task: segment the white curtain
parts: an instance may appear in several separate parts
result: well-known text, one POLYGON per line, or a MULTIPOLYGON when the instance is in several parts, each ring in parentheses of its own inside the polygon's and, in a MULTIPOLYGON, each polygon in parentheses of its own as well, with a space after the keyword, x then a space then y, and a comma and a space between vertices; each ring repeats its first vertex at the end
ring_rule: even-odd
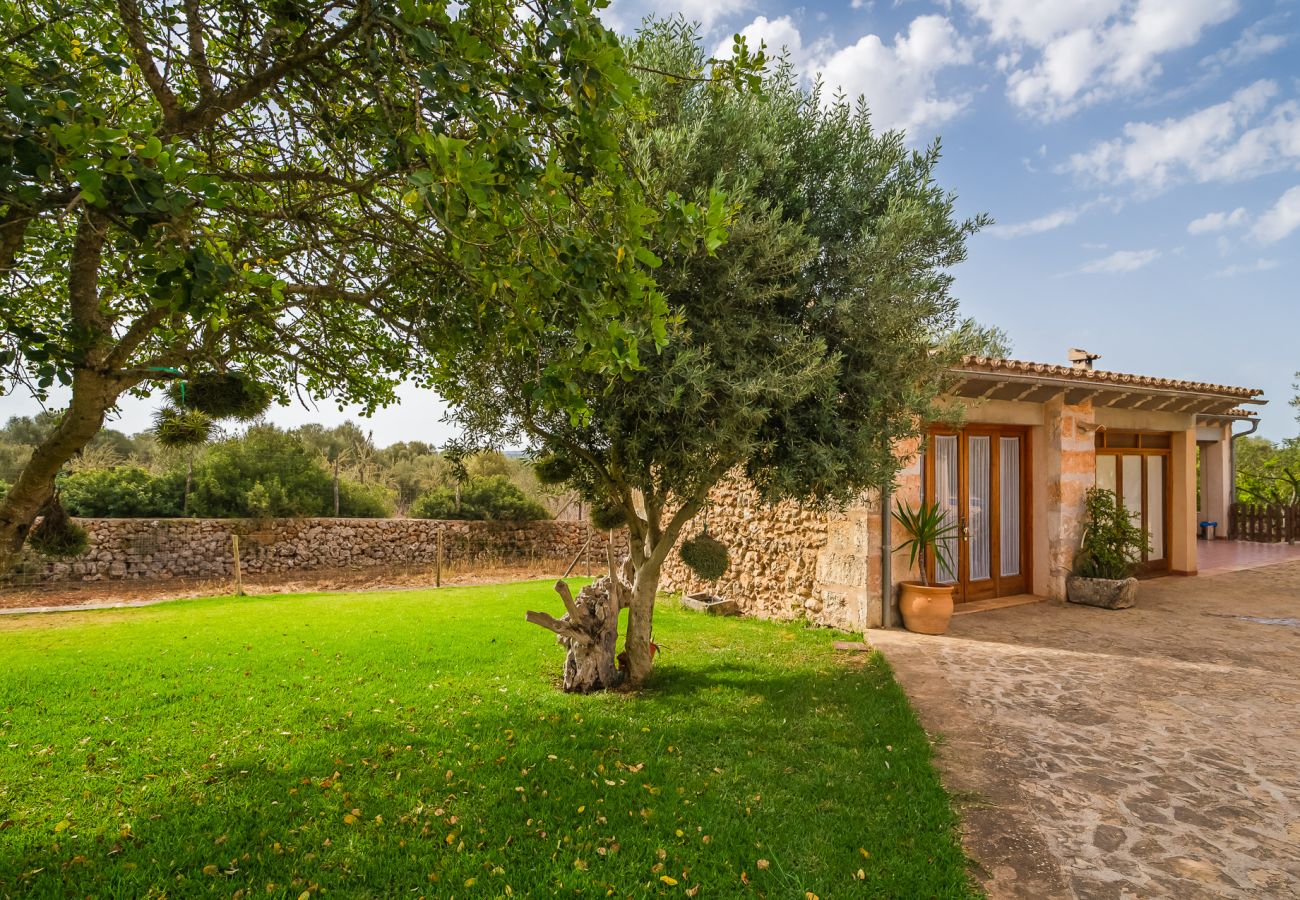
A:
MULTIPOLYGON (((956 526, 959 516, 958 473, 958 437, 951 435, 936 435, 935 440, 935 461, 934 465, 935 501, 945 514, 947 523, 956 526)), ((958 539, 955 532, 940 543, 947 549, 935 560, 936 580, 941 583, 951 583, 957 580, 955 569, 958 551, 958 539)))
POLYGON ((1013 576, 1020 574, 1021 532, 1021 466, 1020 455, 1021 443, 1019 437, 1001 437, 1000 442, 1000 575, 1013 576))
POLYGON ((991 492, 991 439, 987 436, 969 436, 968 441, 969 463, 968 473, 969 483, 969 564, 971 581, 991 578, 991 518, 990 514, 991 492))

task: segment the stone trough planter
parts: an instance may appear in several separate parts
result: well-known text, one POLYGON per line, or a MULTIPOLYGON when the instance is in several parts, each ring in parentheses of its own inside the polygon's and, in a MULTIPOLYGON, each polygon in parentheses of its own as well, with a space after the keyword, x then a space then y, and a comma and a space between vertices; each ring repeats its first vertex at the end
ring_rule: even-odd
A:
POLYGON ((683 596, 682 601, 683 607, 712 615, 727 616, 739 616, 741 612, 737 601, 701 592, 683 596))
POLYGON ((1135 606, 1138 586, 1138 580, 1132 577, 1120 580, 1088 578, 1077 576, 1070 576, 1067 580, 1067 596, 1069 601, 1073 603, 1109 609, 1123 609, 1135 606))

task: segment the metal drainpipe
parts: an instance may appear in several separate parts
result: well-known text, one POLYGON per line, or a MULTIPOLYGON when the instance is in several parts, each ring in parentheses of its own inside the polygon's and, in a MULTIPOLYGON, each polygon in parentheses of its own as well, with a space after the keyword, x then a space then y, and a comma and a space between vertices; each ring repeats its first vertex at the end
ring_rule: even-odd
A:
POLYGON ((1235 445, 1238 438, 1253 434, 1261 423, 1257 417, 1248 421, 1249 430, 1239 433, 1231 432, 1230 443, 1230 492, 1228 512, 1231 523, 1231 505, 1235 502, 1236 490, 1236 456, 1235 445))
POLYGON ((891 484, 886 484, 881 491, 881 564, 882 596, 882 626, 886 629, 893 628, 892 613, 892 559, 891 518, 890 514, 891 498, 891 484))

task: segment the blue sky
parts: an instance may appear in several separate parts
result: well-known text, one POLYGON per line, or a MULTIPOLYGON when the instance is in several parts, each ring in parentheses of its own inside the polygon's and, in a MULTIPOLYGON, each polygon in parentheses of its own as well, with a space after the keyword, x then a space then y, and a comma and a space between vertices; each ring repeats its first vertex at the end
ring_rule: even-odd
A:
MULTIPOLYGON (((989 212, 998 223, 971 241, 969 261, 957 269, 956 291, 969 315, 1007 330, 1016 357, 1064 364, 1067 347, 1078 346, 1103 355, 1098 365, 1107 369, 1265 388, 1269 399, 1260 433, 1278 439, 1296 434, 1291 384, 1300 363, 1300 293, 1300 2, 1229 0, 842 0, 797 6, 772 0, 615 0, 605 19, 627 32, 647 14, 679 13, 702 24, 710 48, 728 46, 735 31, 787 50, 800 71, 854 96, 864 93, 879 127, 904 127, 915 144, 941 136, 945 154, 939 177, 957 193, 962 214, 989 212)), ((368 424, 381 444, 402 439, 446 440, 436 397, 409 389, 401 407, 382 412, 368 424)), ((327 400, 317 410, 277 409, 271 419, 284 425, 346 418, 327 400)), ((151 404, 129 401, 117 426, 132 431, 147 427, 151 404)), ((33 410, 30 400, 0 397, 0 415, 33 410)))
MULTIPOLYGON (((1221 0, 958 0, 927 2, 851 0, 796 6, 763 0, 676 0, 676 10, 707 25, 711 44, 738 32, 788 51, 801 71, 851 95, 865 94, 879 127, 904 127, 916 144, 941 136, 945 155, 939 178, 957 193, 962 213, 989 212, 998 223, 971 241, 969 260, 957 269, 956 291, 969 315, 1008 330, 1016 357, 1063 363, 1071 345, 1101 354, 1103 368, 1264 388, 1268 392, 1261 433, 1277 438, 1296 434, 1291 385, 1300 362, 1297 252, 1300 248, 1300 3, 1221 0)), ((625 28, 653 4, 614 0, 613 19, 625 28)))

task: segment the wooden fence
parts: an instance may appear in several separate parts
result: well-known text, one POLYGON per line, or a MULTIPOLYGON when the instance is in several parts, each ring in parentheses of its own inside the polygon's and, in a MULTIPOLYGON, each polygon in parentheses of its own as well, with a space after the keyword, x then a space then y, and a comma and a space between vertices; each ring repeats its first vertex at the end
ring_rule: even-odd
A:
POLYGON ((1300 505, 1233 503, 1230 508, 1229 538, 1240 540, 1277 543, 1282 542, 1294 543, 1300 539, 1300 505))

